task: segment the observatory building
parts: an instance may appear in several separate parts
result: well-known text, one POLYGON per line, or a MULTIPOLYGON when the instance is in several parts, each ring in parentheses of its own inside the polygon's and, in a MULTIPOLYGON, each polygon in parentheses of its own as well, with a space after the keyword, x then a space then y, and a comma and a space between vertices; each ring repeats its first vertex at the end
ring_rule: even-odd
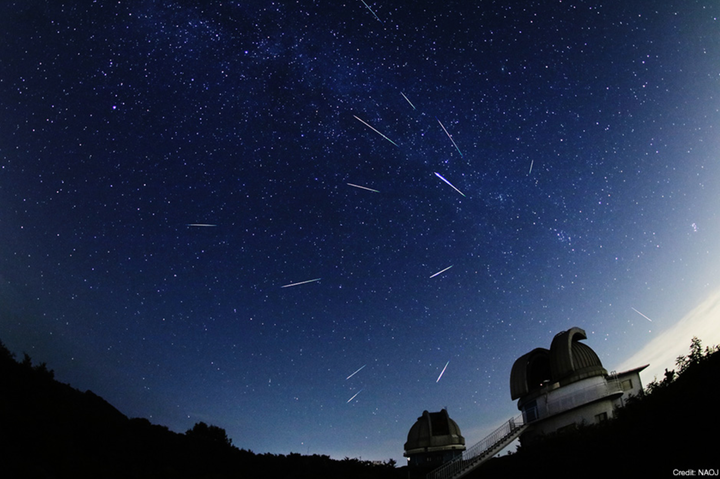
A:
POLYGON ((427 473, 458 456, 465 450, 465 440, 456 422, 449 417, 446 408, 440 411, 432 413, 424 411, 409 431, 407 441, 404 446, 404 456, 408 458, 408 470, 410 479, 419 478, 425 478, 427 473))
POLYGON ((408 479, 418 479, 427 477, 460 479, 500 452, 519 437, 522 443, 531 442, 536 438, 586 425, 596 424, 613 417, 617 408, 624 406, 628 398, 643 392, 639 374, 648 364, 622 373, 607 372, 596 353, 588 346, 580 341, 587 339, 585 331, 577 327, 555 334, 549 349, 537 348, 517 359, 511 368, 510 382, 511 398, 518 401, 517 406, 521 414, 509 420, 478 443, 466 449, 465 442, 458 426, 448 415, 445 409, 435 413, 424 411, 409 431, 404 456, 408 458, 408 479))
POLYGON ((590 347, 579 341, 587 339, 585 331, 576 327, 556 334, 549 349, 537 348, 517 359, 512 367, 510 379, 511 399, 518 399, 517 407, 522 413, 524 423, 531 425, 520 438, 523 443, 537 437, 574 428, 580 425, 594 424, 613 417, 615 408, 622 407, 629 396, 639 394, 642 389, 639 374, 647 365, 620 374, 607 372, 597 355, 590 347))

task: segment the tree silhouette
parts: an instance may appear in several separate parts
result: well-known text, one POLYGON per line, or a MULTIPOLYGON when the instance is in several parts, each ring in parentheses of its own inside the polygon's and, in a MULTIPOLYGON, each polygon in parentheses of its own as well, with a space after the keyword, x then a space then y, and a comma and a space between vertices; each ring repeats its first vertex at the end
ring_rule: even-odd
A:
POLYGON ((206 442, 206 443, 219 444, 226 446, 232 446, 232 440, 227 435, 226 431, 222 428, 212 425, 208 425, 203 422, 198 422, 189 430, 185 432, 186 436, 195 440, 206 442))
POLYGON ((1 340, 0 343, 0 362, 2 365, 15 364, 15 354, 10 351, 1 340))

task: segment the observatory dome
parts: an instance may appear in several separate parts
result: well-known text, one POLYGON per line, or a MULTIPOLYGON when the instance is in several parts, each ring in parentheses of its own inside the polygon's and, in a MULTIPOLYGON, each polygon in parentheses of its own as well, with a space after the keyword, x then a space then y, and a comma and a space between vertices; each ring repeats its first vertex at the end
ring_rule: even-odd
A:
POLYGON ((566 331, 559 333, 553 338, 550 349, 538 348, 524 355, 515 361, 511 371, 510 386, 512 399, 517 399, 523 397, 547 384, 557 383, 561 386, 575 382, 585 378, 596 376, 606 376, 607 372, 596 353, 589 346, 579 341, 587 339, 585 331, 578 327, 574 327, 566 331))
POLYGON ((456 422, 449 417, 447 410, 444 409, 439 412, 430 413, 426 410, 417 420, 408 433, 407 441, 404 446, 406 456, 422 452, 436 451, 457 449, 460 450, 465 450, 465 440, 461 433, 460 429, 456 422))

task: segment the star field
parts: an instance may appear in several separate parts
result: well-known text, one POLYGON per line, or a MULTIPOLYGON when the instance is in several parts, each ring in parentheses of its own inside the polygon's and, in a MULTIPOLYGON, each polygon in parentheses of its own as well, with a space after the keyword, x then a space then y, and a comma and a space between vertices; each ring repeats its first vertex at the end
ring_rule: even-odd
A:
POLYGON ((720 287, 720 208, 720 6, 711 1, 655 2, 380 2, 138 1, 58 3, 34 0, 10 3, 0 25, 0 339, 12 349, 48 363, 60 381, 98 393, 125 414, 184 431, 200 420, 225 428, 236 446, 262 453, 312 453, 400 461, 407 432, 423 410, 447 408, 470 444, 517 412, 508 392, 513 360, 574 325, 587 330, 589 344, 610 370, 720 287))

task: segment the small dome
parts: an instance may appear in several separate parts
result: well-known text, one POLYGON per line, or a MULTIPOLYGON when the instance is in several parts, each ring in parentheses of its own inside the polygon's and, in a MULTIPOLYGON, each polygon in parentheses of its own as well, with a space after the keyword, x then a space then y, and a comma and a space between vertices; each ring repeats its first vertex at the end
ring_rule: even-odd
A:
POLYGON ((425 410, 422 415, 411 428, 408 434, 407 441, 404 446, 407 456, 415 453, 455 449, 460 450, 465 450, 465 440, 461 433, 460 429, 456 422, 450 418, 446 410, 444 409, 439 412, 430 413, 425 410))

